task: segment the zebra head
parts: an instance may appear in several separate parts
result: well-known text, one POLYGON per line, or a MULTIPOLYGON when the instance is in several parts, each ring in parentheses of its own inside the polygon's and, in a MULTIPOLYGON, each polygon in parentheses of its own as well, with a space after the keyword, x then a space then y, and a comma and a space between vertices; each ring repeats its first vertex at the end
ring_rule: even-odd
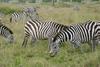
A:
POLYGON ((59 49, 60 39, 56 39, 56 37, 52 39, 52 43, 50 45, 50 52, 49 52, 51 57, 54 57, 57 53, 59 49))
POLYGON ((69 29, 67 28, 69 27, 65 26, 66 27, 58 33, 57 34, 53 39, 52 37, 52 43, 50 45, 50 53, 49 51, 50 55, 51 56, 55 56, 59 50, 59 45, 67 39, 69 38, 65 37, 65 28, 66 28, 69 29))

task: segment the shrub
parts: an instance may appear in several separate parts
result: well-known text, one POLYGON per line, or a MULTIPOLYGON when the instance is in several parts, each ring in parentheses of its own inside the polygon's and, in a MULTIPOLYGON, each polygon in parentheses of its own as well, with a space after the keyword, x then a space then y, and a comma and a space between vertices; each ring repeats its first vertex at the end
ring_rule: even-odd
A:
POLYGON ((0 7, 0 12, 5 14, 6 15, 16 12, 20 12, 22 10, 17 9, 13 9, 8 7, 0 7))

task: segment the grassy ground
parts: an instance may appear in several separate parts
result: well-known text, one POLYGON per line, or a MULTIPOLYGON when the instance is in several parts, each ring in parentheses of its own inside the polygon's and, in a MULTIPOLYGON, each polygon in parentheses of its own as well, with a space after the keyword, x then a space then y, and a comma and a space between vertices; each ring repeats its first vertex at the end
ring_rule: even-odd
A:
MULTIPOLYGON (((100 67, 100 44, 97 48, 95 52, 91 52, 90 49, 90 47, 86 44, 83 45, 84 54, 83 52, 83 54, 78 50, 73 49, 70 45, 69 43, 64 43, 60 49, 59 54, 54 57, 50 57, 48 53, 47 44, 48 44, 47 40, 43 41, 45 40, 36 41, 38 42, 34 43, 34 46, 29 43, 28 44, 27 48, 22 48, 21 45, 23 40, 24 34, 24 23, 21 22, 17 23, 9 23, 9 16, 8 16, 4 18, 3 19, 5 25, 6 25, 13 30, 15 38, 15 43, 11 44, 7 44, 4 39, 5 38, 0 37, 0 67, 100 67)), ((42 5, 38 5, 39 9, 38 7, 37 10, 40 16, 42 16, 42 19, 47 20, 52 20, 57 22, 58 23, 64 24, 66 25, 73 24, 86 21, 90 19, 91 20, 99 20, 100 22, 100 5, 98 4, 86 4, 84 5, 80 5, 80 10, 78 11, 73 10, 73 7, 59 7, 59 8, 48 6, 42 5)), ((2 4, 2 6, 12 7, 13 5, 13 8, 19 8, 17 7, 21 5, 6 4, 2 4)))

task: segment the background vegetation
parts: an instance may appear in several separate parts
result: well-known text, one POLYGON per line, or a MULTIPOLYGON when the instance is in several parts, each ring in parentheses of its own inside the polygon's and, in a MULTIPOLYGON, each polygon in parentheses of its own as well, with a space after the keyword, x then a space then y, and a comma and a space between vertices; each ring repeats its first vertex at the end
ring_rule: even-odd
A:
POLYGON ((10 12, 16 11, 21 9, 24 5, 25 7, 28 6, 38 7, 37 10, 42 20, 51 21, 51 20, 61 24, 68 25, 77 23, 84 22, 90 19, 91 20, 96 20, 100 21, 100 7, 99 2, 95 2, 97 3, 79 4, 78 5, 78 11, 76 6, 77 5, 73 3, 69 5, 69 4, 65 6, 64 4, 58 4, 53 7, 52 5, 46 3, 38 4, 16 4, 0 3, 0 11, 1 11, 6 14, 2 18, 2 23, 3 23, 11 29, 14 33, 15 38, 15 42, 12 44, 8 44, 5 40, 4 38, 0 37, 0 67, 100 67, 100 45, 97 46, 95 52, 91 52, 90 49, 90 48, 87 44, 83 44, 82 46, 84 51, 84 53, 82 53, 77 49, 73 49, 70 44, 69 42, 63 43, 58 54, 54 57, 50 57, 48 53, 48 47, 47 49, 48 41, 46 40, 40 40, 35 43, 32 45, 30 45, 30 40, 27 47, 28 48, 22 48, 21 45, 23 40, 24 34, 24 23, 22 23, 22 21, 17 22, 19 23, 9 23, 10 12))

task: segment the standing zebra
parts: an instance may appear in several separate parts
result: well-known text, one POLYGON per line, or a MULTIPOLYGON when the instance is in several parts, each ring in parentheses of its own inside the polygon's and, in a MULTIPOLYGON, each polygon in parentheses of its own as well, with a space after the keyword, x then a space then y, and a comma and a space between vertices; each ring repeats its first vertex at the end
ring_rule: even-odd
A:
POLYGON ((97 39, 98 35, 100 39, 100 26, 99 22, 95 22, 89 21, 88 22, 80 24, 73 25, 68 27, 66 27, 61 31, 54 37, 52 42, 50 46, 50 54, 51 56, 55 56, 57 53, 58 52, 60 43, 66 41, 70 41, 70 43, 74 45, 76 47, 81 47, 82 42, 83 43, 88 43, 91 47, 93 52, 95 49, 95 45, 96 45, 98 41, 97 42, 98 38, 97 39))
POLYGON ((52 21, 46 22, 42 22, 39 18, 38 16, 37 18, 38 14, 37 15, 36 10, 34 10, 34 13, 32 17, 30 15, 30 19, 28 19, 28 20, 25 24, 24 31, 25 29, 25 33, 24 40, 22 46, 24 46, 24 48, 27 44, 27 40, 28 42, 29 37, 32 37, 32 40, 33 44, 36 40, 43 39, 41 40, 45 39, 48 39, 50 45, 52 37, 54 37, 58 32, 64 28, 64 25, 56 23, 52 21))
POLYGON ((9 28, 4 25, 0 23, 0 35, 2 36, 10 43, 14 42, 14 38, 13 33, 9 28))
POLYGON ((31 18, 28 22, 27 20, 27 23, 26 23, 24 28, 25 32, 24 40, 22 46, 26 46, 27 42, 29 37, 31 36, 34 43, 36 40, 43 39, 41 40, 45 39, 48 39, 49 40, 49 44, 50 44, 52 39, 58 32, 64 28, 64 25, 53 22, 52 21, 48 22, 42 22, 37 19, 32 20, 31 18))

